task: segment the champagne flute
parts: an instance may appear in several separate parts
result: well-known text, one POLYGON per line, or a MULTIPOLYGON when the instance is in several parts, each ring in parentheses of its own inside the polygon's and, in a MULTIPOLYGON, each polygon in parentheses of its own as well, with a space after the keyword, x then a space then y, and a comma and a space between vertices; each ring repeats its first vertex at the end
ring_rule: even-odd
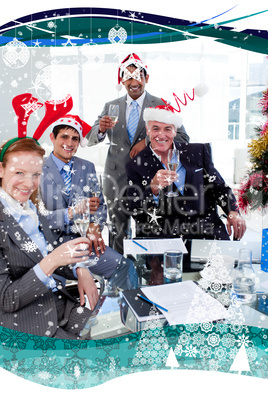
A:
MULTIPOLYGON (((168 168, 168 170, 176 172, 179 165, 179 151, 176 149, 170 149, 168 152, 167 162, 168 168)), ((178 193, 171 190, 164 194, 168 197, 177 197, 178 195, 178 193)), ((172 188, 172 183, 171 186, 172 188)))
MULTIPOLYGON (((119 116, 119 105, 111 104, 109 106, 108 115, 111 119, 114 124, 112 125, 114 126, 118 120, 119 116)), ((113 142, 113 128, 111 128, 111 134, 110 145, 118 145, 113 142)))
MULTIPOLYGON (((78 197, 73 208, 73 218, 75 226, 78 232, 82 237, 86 237, 88 229, 90 222, 90 203, 88 198, 86 197, 78 197)), ((84 267, 96 265, 96 261, 93 259, 89 259, 81 263, 79 263, 79 266, 83 266, 84 267)))
POLYGON ((95 197, 99 198, 100 194, 103 192, 102 177, 103 176, 99 175, 99 181, 98 179, 96 185, 92 191, 92 196, 95 197))

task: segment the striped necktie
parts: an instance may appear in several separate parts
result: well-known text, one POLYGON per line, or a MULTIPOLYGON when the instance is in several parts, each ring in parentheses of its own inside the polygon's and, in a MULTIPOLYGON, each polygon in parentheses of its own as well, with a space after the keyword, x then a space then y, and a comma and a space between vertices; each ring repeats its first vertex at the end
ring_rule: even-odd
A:
POLYGON ((131 109, 128 121, 127 129, 130 141, 132 143, 134 138, 138 123, 139 119, 138 104, 134 99, 131 103, 132 107, 132 109, 131 109))
POLYGON ((72 172, 72 162, 69 166, 69 164, 65 164, 62 169, 62 176, 64 181, 65 187, 65 191, 67 194, 69 196, 71 188, 72 175, 71 170, 72 172))

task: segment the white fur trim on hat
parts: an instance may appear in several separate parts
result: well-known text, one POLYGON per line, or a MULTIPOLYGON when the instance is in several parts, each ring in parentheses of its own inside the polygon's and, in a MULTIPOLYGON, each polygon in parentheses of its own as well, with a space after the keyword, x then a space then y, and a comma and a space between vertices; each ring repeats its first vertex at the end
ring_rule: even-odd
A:
POLYGON ((145 122, 147 123, 150 121, 156 121, 160 122, 174 125, 176 129, 182 126, 182 120, 179 115, 169 110, 163 109, 150 108, 146 108, 144 111, 143 116, 145 122))
POLYGON ((60 119, 54 124, 53 128, 59 125, 64 125, 69 126, 73 128, 79 133, 81 139, 82 137, 83 139, 82 134, 82 126, 75 118, 71 117, 64 117, 60 119))

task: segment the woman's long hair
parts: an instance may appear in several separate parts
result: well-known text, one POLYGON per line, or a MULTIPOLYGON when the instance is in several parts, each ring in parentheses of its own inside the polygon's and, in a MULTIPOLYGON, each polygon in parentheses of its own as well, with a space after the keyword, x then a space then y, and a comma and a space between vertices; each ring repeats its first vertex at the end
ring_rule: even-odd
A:
MULTIPOLYGON (((30 152, 38 154, 42 159, 45 155, 45 151, 34 139, 30 138, 20 138, 20 139, 10 145, 6 150, 3 156, 2 165, 5 168, 6 165, 10 156, 11 155, 16 152, 30 152)), ((32 202, 36 205, 37 205, 38 197, 38 189, 31 194, 30 198, 32 202)), ((3 143, 0 149, 0 153, 5 145, 8 141, 5 143, 3 143)), ((2 180, 0 177, 0 186, 2 186, 2 180)))

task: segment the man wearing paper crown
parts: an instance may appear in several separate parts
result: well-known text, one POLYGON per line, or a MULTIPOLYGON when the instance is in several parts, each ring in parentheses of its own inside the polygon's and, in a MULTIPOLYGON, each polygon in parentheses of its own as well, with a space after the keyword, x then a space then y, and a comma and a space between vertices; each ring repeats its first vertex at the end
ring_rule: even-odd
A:
MULTIPOLYGON (((136 54, 130 53, 122 62, 118 70, 118 82, 117 89, 120 90, 123 85, 128 93, 124 96, 106 103, 101 114, 95 122, 87 137, 90 146, 95 145, 103 141, 108 134, 111 145, 110 144, 105 164, 104 179, 104 193, 107 198, 110 219, 114 226, 115 235, 110 240, 110 245, 115 249, 121 253, 123 252, 123 239, 129 235, 129 215, 122 205, 124 195, 127 189, 127 179, 125 167, 126 163, 146 146, 146 133, 145 126, 142 116, 144 108, 164 104, 163 100, 148 93, 145 89, 149 79, 148 68, 136 54), (109 106, 114 104, 119 106, 119 115, 117 123, 115 125, 109 116, 109 106)), ((180 126, 177 130, 176 139, 180 142, 185 142, 190 140, 185 131, 184 127, 180 126)))
POLYGON ((128 207, 137 224, 136 237, 182 237, 186 239, 197 238, 229 240, 232 230, 234 238, 241 239, 246 229, 245 220, 240 216, 234 195, 214 166, 208 150, 205 144, 180 143, 175 140, 176 128, 182 124, 180 118, 171 106, 167 105, 153 108, 146 108, 143 115, 146 125, 147 134, 150 140, 150 144, 130 161, 126 166, 129 185, 128 192, 129 201, 128 207), (227 216, 226 228, 218 214, 217 206, 221 207, 227 216))
MULTIPOLYGON (((91 260, 95 260, 96 264, 90 267, 90 271, 95 274, 110 278, 122 257, 119 253, 105 245, 101 232, 106 222, 107 214, 107 210, 97 177, 94 164, 87 160, 82 159, 75 156, 79 145, 84 146, 86 142, 85 136, 90 129, 90 126, 79 118, 79 116, 67 114, 54 123, 50 137, 54 147, 53 151, 44 162, 41 181, 41 197, 43 201, 47 219, 53 229, 59 229, 63 234, 64 241, 77 237, 79 235, 73 221, 74 203, 80 196, 87 197, 89 201, 90 211, 90 220, 89 235, 91 243, 91 260), (69 172, 69 179, 66 178, 66 172, 69 172), (95 192, 99 192, 97 197, 95 192)), ((92 280, 90 292, 92 296, 91 304, 95 304, 98 297, 98 292, 94 282, 92 280)))

